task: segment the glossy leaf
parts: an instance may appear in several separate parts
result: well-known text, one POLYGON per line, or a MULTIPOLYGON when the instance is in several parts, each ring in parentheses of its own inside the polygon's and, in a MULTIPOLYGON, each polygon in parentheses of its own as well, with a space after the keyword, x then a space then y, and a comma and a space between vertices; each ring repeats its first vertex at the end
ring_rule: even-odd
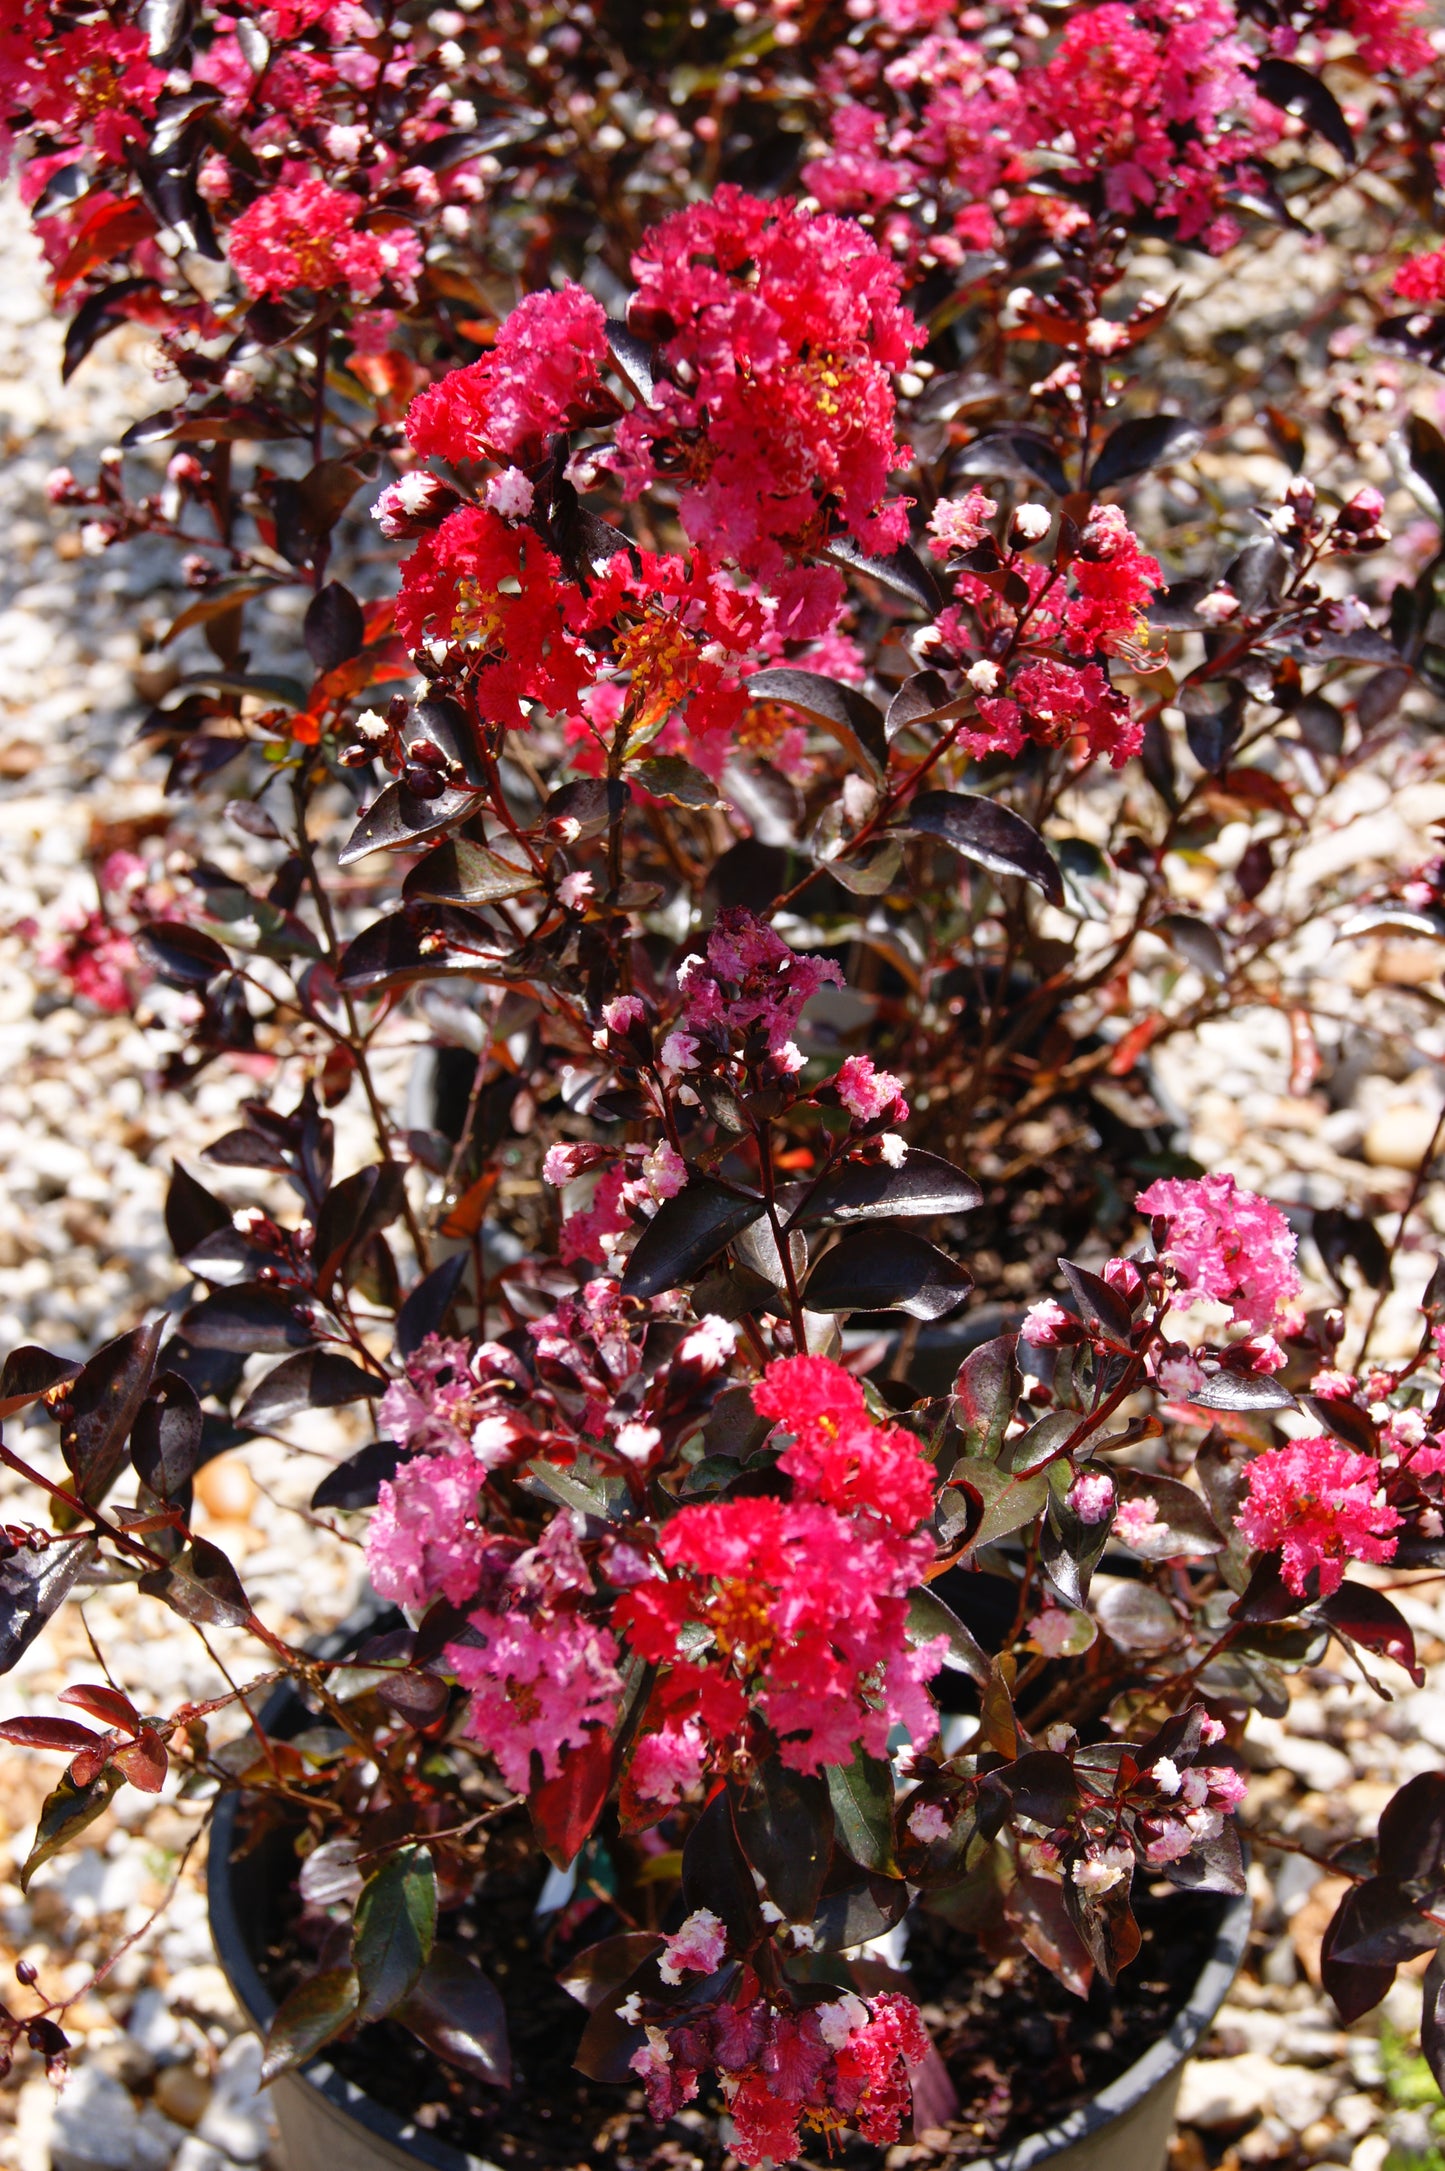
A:
POLYGON ((186 1310, 180 1320, 180 1331, 194 1348, 244 1353, 277 1354, 308 1345, 314 1338, 308 1321, 298 1313, 290 1295, 272 1285, 251 1283, 208 1296, 186 1310))
POLYGON ((236 1423, 264 1431, 305 1410, 334 1408, 382 1395, 388 1383, 385 1377, 361 1367, 352 1358, 332 1350, 307 1350, 286 1358, 264 1377, 237 1414, 236 1423))
POLYGON ((949 1645, 943 1663, 946 1669, 964 1672, 981 1685, 987 1680, 990 1669, 989 1659, 973 1632, 933 1590, 926 1586, 919 1586, 908 1596, 907 1633, 909 1641, 915 1645, 944 1637, 949 1645))
POLYGON ((430 1334, 440 1334, 463 1281, 468 1263, 468 1253, 459 1250, 422 1277, 408 1294, 397 1315, 395 1334, 396 1352, 402 1358, 410 1356, 430 1334))
POLYGON ((170 986, 183 990, 201 990, 219 974, 230 970, 230 961, 226 952, 216 940, 199 929, 184 922, 158 922, 138 929, 134 938, 136 948, 161 980, 170 986))
POLYGON ((639 1238, 623 1273, 622 1294, 645 1299, 663 1293, 696 1276, 734 1237, 761 1217, 764 1211, 763 1199, 729 1190, 695 1173, 681 1192, 664 1201, 639 1238))
POLYGON ((235 1568, 221 1549, 205 1538, 195 1537, 176 1560, 141 1575, 137 1586, 144 1594, 159 1598, 184 1620, 210 1625, 247 1626, 252 1620, 251 1607, 235 1568))
POLYGON ((910 546, 904 545, 886 555, 869 554, 849 533, 840 532, 829 539, 823 554, 826 558, 875 580, 895 594, 918 605, 931 620, 942 609, 946 600, 930 568, 910 546))
POLYGON ((395 1161, 387 1160, 366 1165, 328 1190, 317 1219, 312 1255, 317 1289, 324 1298, 349 1257, 399 1217, 405 1204, 405 1184, 402 1170, 395 1161))
POLYGON ((106 1727, 128 1731, 135 1731, 140 1724, 139 1715, 131 1701, 125 1694, 104 1684, 77 1684, 58 1691, 58 1701, 88 1712, 106 1727))
POLYGON ((634 1931, 618 1933, 580 1951, 560 1972, 557 1979, 563 1989, 590 2012, 614 1996, 645 1961, 658 1951, 663 1940, 657 1933, 634 1931))
POLYGON ((183 1260, 208 1238, 224 1233, 235 1233, 232 1215, 222 1202, 176 1162, 167 1192, 165 1215, 167 1233, 176 1256, 183 1260))
POLYGON ((436 1945, 406 1999, 395 2009, 395 2017, 442 2061, 490 2085, 504 2089, 511 2084, 512 2070, 506 2011, 495 1985, 476 1963, 449 1944, 436 1945))
POLYGON ((703 809, 723 803, 718 787, 706 774, 679 754, 648 757, 631 764, 628 773, 632 780, 652 795, 693 810, 703 809))
POLYGON ((90 1507, 100 1503, 124 1463, 127 1439, 150 1385, 162 1324, 158 1321, 135 1329, 105 1346, 83 1366, 69 1390, 69 1413, 60 1429, 61 1449, 79 1497, 90 1507))
POLYGON ((918 1149, 910 1149, 901 1167, 895 1169, 883 1162, 844 1161, 824 1177, 790 1218, 788 1227, 892 1217, 919 1217, 965 1212, 980 1204, 983 1195, 976 1183, 946 1160, 918 1149))
POLYGON ((143 1483, 162 1500, 178 1499, 200 1462, 204 1423, 200 1402, 192 1386, 177 1373, 167 1371, 157 1376, 137 1414, 130 1439, 131 1462, 143 1483))
POLYGON ((967 1455, 996 1460, 1022 1391, 1022 1377, 1017 1363, 1015 1337, 1003 1336, 990 1339, 965 1356, 954 1383, 952 1394, 954 1419, 963 1435, 967 1455))
POLYGON ((894 1793, 891 1766, 886 1758, 873 1757, 859 1745, 847 1765, 829 1765, 826 1776, 839 1844, 852 1859, 867 1869, 886 1875, 897 1874, 893 1848, 893 1809, 894 1793))
POLYGON ((809 1276, 804 1298, 810 1311, 836 1313, 900 1310, 923 1321, 939 1318, 956 1309, 974 1284, 967 1270, 943 1252, 907 1229, 885 1226, 877 1229, 858 1227, 848 1228, 835 1246, 823 1255, 809 1276))
POLYGON ((1445 1940, 1441 1941, 1424 1976, 1420 2036, 1421 2050, 1437 2086, 1445 2090, 1445 1940))
MULTIPOLYGON (((1321 1601, 1315 1610, 1343 1639, 1393 1660, 1408 1672, 1418 1688, 1424 1686, 1425 1674, 1417 1659, 1414 1635, 1403 1614, 1384 1593, 1348 1580, 1334 1593, 1321 1601)), ((1445 1883, 1445 1865, 1442 1865, 1442 1883, 1445 1883)))
POLYGON ((583 1745, 564 1747, 559 1753, 560 1770, 557 1777, 545 1780, 528 1795, 528 1806, 537 1840, 555 1868, 567 1869, 576 1858, 605 1806, 612 1773, 612 1743, 606 1727, 588 1727, 583 1745))
POLYGON ((1051 1826, 1065 1823, 1078 1806, 1079 1793, 1070 1759, 1060 1752, 1049 1750, 1028 1751, 999 1771, 997 1776, 1008 1791, 1018 1814, 1051 1826))
POLYGON ((961 855, 999 877, 1019 877, 1038 888, 1051 903, 1062 907, 1065 901, 1062 878, 1058 865, 1038 832, 1018 814, 992 800, 964 792, 936 791, 922 793, 910 802, 896 827, 911 833, 935 837, 961 855))
POLYGON ((1204 441, 1204 432, 1196 424, 1179 415, 1158 414, 1146 417, 1131 417, 1120 422, 1110 433, 1092 466, 1089 486, 1094 490, 1105 489, 1145 473, 1154 468, 1175 463, 1192 455, 1204 441))
POLYGON ((95 1546, 87 1540, 70 1540, 38 1554, 24 1547, 0 1563, 0 1674, 11 1670, 95 1559, 95 1546))
POLYGON ((122 1773, 108 1765, 88 1784, 78 1787, 66 1773, 43 1803, 33 1844, 17 1876, 22 1895, 27 1893, 35 1870, 70 1844, 104 1813, 123 1781, 122 1773))
POLYGON ((388 782, 356 825, 337 856, 339 866, 351 866, 374 851, 408 849, 438 835, 472 811, 476 802, 472 792, 448 786, 435 798, 421 798, 398 780, 388 782))
POLYGON ((469 905, 487 904, 523 894, 540 887, 540 878, 532 869, 463 836, 444 842, 418 861, 405 878, 402 894, 406 902, 431 901, 469 905))
POLYGON ((856 688, 834 679, 791 667, 779 667, 758 672, 748 682, 749 695, 755 700, 775 701, 797 710, 832 735, 860 766, 881 777, 887 770, 888 744, 881 710, 856 688))
POLYGON ((91 1729, 64 1718, 33 1715, 0 1721, 0 1740, 22 1747, 45 1750, 72 1756, 92 1746, 102 1738, 91 1729))
POLYGON ((1397 1791, 1380 1816, 1378 1833, 1380 1862, 1396 1877, 1424 1892, 1445 1890, 1445 1773, 1430 1770, 1408 1781, 1397 1791))
POLYGON ((325 2046, 352 2024, 356 2017, 360 1993, 356 1971, 349 1966, 324 1969, 295 1986, 276 2009, 264 2039, 260 2076, 263 2084, 305 2065, 325 2046))
POLYGON ((424 1846, 409 1845, 391 1853, 365 1883, 356 1910, 352 1954, 359 1990, 356 2018, 360 2025, 389 2015, 409 1993, 432 1954, 437 1916, 437 1882, 431 1854, 424 1846))
POLYGON ((1154 931, 1168 941, 1173 949, 1208 980, 1218 984, 1224 983, 1229 977, 1229 959, 1223 939, 1209 923, 1193 914, 1175 912, 1163 915, 1154 925, 1154 931))
POLYGON ((734 1819, 737 1836, 750 1867, 761 1876, 767 1894, 791 1922, 810 1922, 816 1911, 832 1845, 834 1817, 829 1788, 822 1778, 790 1770, 776 1754, 761 1761, 749 1786, 736 1802, 734 1819))
POLYGON ((699 1815, 684 1845, 682 1869, 683 1901, 688 1912, 708 1907, 726 1927, 730 1949, 740 1957, 754 1951, 766 1934, 758 1893, 736 1833, 728 1790, 720 1790, 699 1815))
POLYGON ((1298 1407, 1296 1397, 1275 1378, 1265 1375, 1240 1374, 1221 1369, 1205 1381, 1199 1389, 1190 1391, 1185 1399, 1194 1406, 1223 1411, 1264 1411, 1298 1407))
POLYGON ((1273 105, 1301 119, 1337 151, 1348 166, 1355 162, 1356 150, 1353 132, 1335 95, 1321 79, 1291 61, 1269 54, 1257 65, 1256 82, 1260 94, 1273 105))
POLYGON ((23 1345, 9 1353, 0 1372, 0 1421, 32 1403, 54 1388, 77 1377, 82 1367, 76 1361, 58 1357, 36 1345, 23 1345))
POLYGON ((1332 1926, 1331 1958, 1340 1965, 1397 1966, 1436 1945, 1439 1928, 1424 1920, 1402 1881, 1394 1875, 1380 1875, 1357 1884, 1344 1896, 1332 1926))

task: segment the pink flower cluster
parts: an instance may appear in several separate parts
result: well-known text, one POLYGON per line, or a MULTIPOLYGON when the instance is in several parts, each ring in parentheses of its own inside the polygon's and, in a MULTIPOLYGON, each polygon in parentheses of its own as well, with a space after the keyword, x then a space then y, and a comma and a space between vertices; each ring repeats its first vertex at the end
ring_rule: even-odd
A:
POLYGON ((833 1361, 819 1356, 801 1355, 772 1361, 753 1390, 754 1408, 787 1428, 793 1440, 778 1462, 804 1496, 846 1511, 869 1509, 900 1533, 914 1530, 933 1509, 933 1472, 913 1435, 896 1426, 877 1425, 867 1410, 862 1384, 833 1361))
POLYGON ((867 2001, 846 1990, 834 2001, 791 2010, 758 1995, 740 2005, 719 2002, 670 2026, 648 2026, 647 2041, 631 2061, 646 2085, 650 2115, 661 2125, 696 2096, 700 2072, 714 2068, 734 2126, 733 2149, 743 2164, 786 2163, 800 2153, 802 2128, 815 2126, 829 2132, 846 2123, 877 2147, 896 2141, 911 2103, 911 2077, 929 2054, 930 2042, 914 2003, 897 1992, 885 1991, 867 2001))
POLYGON ((871 1426, 859 1384, 827 1359, 801 1357, 774 1362, 754 1392, 755 1406, 794 1434, 779 1463, 794 1485, 794 1500, 747 1499, 681 1508, 666 1524, 657 1545, 666 1576, 640 1582, 618 1601, 614 1623, 640 1656, 667 1668, 633 1773, 632 1786, 645 1800, 666 1801, 699 1776, 711 1742, 736 1740, 752 1709, 778 1740, 783 1761, 804 1772, 848 1760, 859 1741, 873 1754, 883 1754, 891 1725, 903 1725, 918 1743, 932 1738, 937 1718, 924 1685, 942 1663, 942 1647, 908 1643, 907 1596, 932 1554, 927 1535, 910 1535, 932 1506, 931 1476, 915 1442, 896 1428, 871 1426))
POLYGON ((1182 1309, 1211 1298, 1231 1305, 1235 1321, 1261 1336, 1288 1322, 1302 1287, 1295 1261, 1296 1239, 1283 1214, 1263 1198, 1240 1188, 1230 1174, 1216 1173, 1197 1179, 1160 1178, 1136 1196, 1138 1212, 1160 1218, 1167 1224, 1159 1254, 1176 1283, 1175 1303, 1182 1309))
POLYGON ((1250 1545, 1262 1551, 1278 1551, 1283 1580, 1297 1596, 1304 1596, 1309 1573, 1318 1569, 1321 1597, 1339 1589, 1348 1559, 1380 1563, 1393 1557, 1402 1516, 1381 1497, 1381 1469, 1371 1457, 1347 1448, 1324 1434, 1297 1440, 1255 1456, 1248 1466, 1248 1490, 1237 1524, 1250 1545))
POLYGON ((606 319, 600 304, 582 288, 570 282, 558 289, 526 295, 500 326, 492 352, 448 374, 417 395, 406 414, 406 434, 416 452, 455 464, 483 459, 501 462, 540 457, 547 438, 565 427, 572 410, 585 406, 603 391, 600 369, 608 354, 606 319))
POLYGON ((385 283, 409 299, 421 267, 421 248, 415 235, 406 225, 388 225, 384 230, 357 224, 364 200, 349 190, 334 188, 307 174, 293 183, 276 187, 259 197, 232 225, 229 240, 230 261, 253 294, 275 298, 300 288, 323 291, 345 286, 354 301, 372 301, 385 283))
POLYGON ((535 1784, 534 1758, 544 1780, 559 1775, 562 1749, 584 1747, 593 1729, 610 1727, 616 1718, 622 1683, 617 1668, 618 1647, 610 1629, 589 1619, 583 1607, 593 1593, 592 1577, 580 1553, 570 1514, 565 1510, 553 1518, 537 1545, 517 1556, 506 1569, 489 1603, 469 1611, 467 1639, 448 1644, 445 1657, 460 1683, 472 1692, 465 1731, 493 1756, 506 1782, 521 1794, 535 1784))
POLYGON ((677 1075, 731 1054, 740 1040, 745 1060, 755 1064, 766 1060, 777 1073, 791 1076, 801 1068, 803 1059, 791 1038, 805 1004, 823 984, 844 985, 840 969, 833 962, 793 952, 765 921, 741 906, 720 910, 708 939, 705 956, 687 956, 677 974, 684 1003, 675 1026, 662 1045, 663 1066, 677 1075))
MULTIPOLYGON (((891 372, 904 366, 921 334, 900 300, 899 271, 857 224, 762 200, 723 184, 710 201, 678 211, 645 237, 632 265, 639 287, 631 318, 661 339, 664 372, 618 427, 616 464, 631 495, 666 474, 682 477, 679 513, 688 537, 713 558, 774 582, 790 562, 813 553, 838 521, 869 549, 891 549, 907 537, 906 506, 883 503, 889 473, 904 458, 895 436, 891 372)), ((836 608, 843 591, 837 573, 814 568, 808 582, 836 608)))

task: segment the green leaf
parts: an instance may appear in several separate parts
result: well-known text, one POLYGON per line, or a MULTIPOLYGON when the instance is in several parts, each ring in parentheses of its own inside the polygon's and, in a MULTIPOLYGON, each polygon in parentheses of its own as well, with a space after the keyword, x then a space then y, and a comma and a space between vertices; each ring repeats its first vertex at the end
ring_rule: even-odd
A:
POLYGON ((888 1875, 896 1875, 892 1832, 894 1795, 891 1767, 886 1759, 875 1758, 858 1746, 849 1765, 830 1766, 826 1774, 833 1805, 837 1838, 843 1848, 861 1867, 888 1875))
POLYGON ((67 1773, 45 1800, 38 1821, 35 1840, 18 1876, 21 1893, 26 1893, 35 1870, 67 1846, 105 1811, 118 1788, 123 1784, 123 1774, 113 1767, 107 1767, 87 1786, 77 1788, 67 1773))
POLYGON ((370 2022, 390 2013, 409 1992, 432 1954, 437 1912, 436 1876, 431 1856, 425 1847, 409 1846, 395 1852, 367 1882, 357 1904, 352 1958, 359 1983, 358 2022, 370 2022))
POLYGON ((702 809, 722 804, 723 800, 716 785, 697 767, 679 755, 651 756, 631 764, 628 771, 629 777, 654 796, 691 809, 702 809))
POLYGON ((298 1984, 284 1999, 274 2015, 265 2038, 261 2075, 264 2084, 308 2062, 321 2048, 344 2030, 356 2016, 359 2000, 359 1986, 356 1972, 350 1967, 328 1968, 298 1984))
POLYGON ((982 1500, 983 1517, 971 1540, 973 1547, 990 1543, 1030 1523, 1047 1505, 1049 1487, 1046 1473, 1040 1470, 1020 1477, 1003 1471, 996 1464, 981 1458, 965 1457, 955 1463, 948 1486, 966 1486, 982 1500))

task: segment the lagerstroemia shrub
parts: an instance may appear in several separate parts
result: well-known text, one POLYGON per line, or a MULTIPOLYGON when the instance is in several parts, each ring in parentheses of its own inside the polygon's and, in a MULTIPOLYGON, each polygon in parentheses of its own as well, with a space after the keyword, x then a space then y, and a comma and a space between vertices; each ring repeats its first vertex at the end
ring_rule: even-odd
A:
MULTIPOLYGON (((1301 1093, 1318 1067, 1287 944, 1348 892, 1300 893, 1289 872, 1341 779, 1367 758, 1403 781, 1429 765, 1418 719, 1438 684, 1440 268, 1440 57, 1408 0, 832 6, 399 10, 386 0, 87 9, 5 0, 5 125, 77 370, 126 319, 151 328, 168 393, 87 476, 53 478, 93 550, 160 535, 183 551, 176 666, 143 724, 177 794, 226 798, 230 855, 158 884, 142 859, 107 870, 104 908, 49 956, 86 1002, 150 1008, 172 1034, 167 1082, 263 1054, 279 1083, 208 1156, 266 1202, 234 1208, 178 1169, 168 1225, 193 1291, 82 1364, 27 1347, 5 1363, 0 1411, 59 1431, 0 1451, 36 1503, 3 1537, 0 1642, 7 1664, 99 1573, 194 1625, 250 1630, 327 1722, 308 1755, 253 1728, 220 1754, 197 1707, 149 1716, 104 1683, 63 1692, 82 1715, 7 1719, 0 1738, 67 1757, 24 1875, 86 1829, 122 1787, 245 1785, 254 1815, 299 1833, 318 1967, 282 2004, 266 2052, 272 2074, 388 2013, 491 2087, 509 2082, 504 2006, 447 1926, 487 1883, 489 1834, 529 1822, 540 1858, 579 1872, 565 1982, 587 2007, 582 2071, 644 2090, 658 2121, 692 2101, 724 2108, 742 2161, 787 2160, 818 2130, 895 2141, 932 2049, 915 2005, 859 1952, 918 1907, 1039 1960, 1082 1995, 1138 1952, 1137 1883, 1239 1893, 1243 1727, 1329 1644, 1417 1673, 1410 1627, 1371 1572, 1445 1565, 1445 1291, 1432 1282, 1413 1359, 1383 1367, 1306 1294, 1279 1206, 1106 1124, 1145 1103, 1150 1048, 1247 1002, 1291 1010, 1301 1093), (249 1434, 371 1404, 378 1438, 322 1480, 314 1513, 363 1520, 370 1578, 396 1615, 345 1668, 282 1645, 190 1513, 195 1469, 249 1434), (1266 353, 1181 366, 1184 287, 1277 248, 1349 262, 1266 353), (1049 1108, 1084 1110, 1089 1159, 1060 1210, 1079 1260, 1038 1259, 1021 1126, 1049 1108), (404 1035, 441 1047, 462 1090, 421 1120, 378 1090, 376 1056, 404 1035), (1425 516, 1392 538, 1371 416, 1387 413, 1425 516), (336 1175, 330 1111, 351 1095, 370 1113, 376 1158, 336 1175), (1209 904, 1181 872, 1229 827, 1239 846, 1209 904), (295 654, 266 650, 288 591, 307 598, 295 654), (1229 461, 1243 443, 1277 475, 1261 499, 1229 461)), ((1376 1864, 1351 1849, 1324 1973, 1351 2017, 1439 1933, 1441 1780, 1427 1773, 1387 1809, 1376 1864)), ((1445 929, 1435 865, 1368 899, 1352 924, 1445 929)), ((1337 1214, 1312 1232, 1328 1269, 1390 1278, 1375 1229, 1337 1214)), ((59 2010, 38 2000, 0 2035, 61 2059, 59 2010)))

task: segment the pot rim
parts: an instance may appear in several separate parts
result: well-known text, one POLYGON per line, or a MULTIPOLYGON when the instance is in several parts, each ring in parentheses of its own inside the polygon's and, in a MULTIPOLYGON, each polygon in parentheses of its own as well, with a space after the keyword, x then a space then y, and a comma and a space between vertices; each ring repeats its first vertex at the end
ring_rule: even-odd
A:
MULTIPOLYGON (((1002 2153, 956 2165, 955 2171, 1029 2171, 1123 2117, 1174 2075, 1201 2041, 1239 1972, 1252 1922, 1252 1904, 1247 1894, 1226 1898, 1217 1934, 1187 2001, 1167 2031, 1115 2079, 1085 2103, 1002 2153)), ((209 1920, 218 1960, 250 2024, 263 2035, 277 2008, 249 1950, 236 1901, 231 1860, 239 1808, 239 1792, 223 1794, 212 1817, 206 1873, 209 1920)), ((339 2115, 355 2120, 377 2139, 437 2171, 500 2171, 500 2166, 436 2138, 424 2128, 377 2103, 321 2056, 282 2078, 315 2088, 339 2115)), ((359 1639, 387 1609, 373 1601, 313 1647, 320 1657, 335 1657, 359 1639)), ((294 1693, 284 1685, 274 1691, 261 1715, 271 1730, 294 1693)))

